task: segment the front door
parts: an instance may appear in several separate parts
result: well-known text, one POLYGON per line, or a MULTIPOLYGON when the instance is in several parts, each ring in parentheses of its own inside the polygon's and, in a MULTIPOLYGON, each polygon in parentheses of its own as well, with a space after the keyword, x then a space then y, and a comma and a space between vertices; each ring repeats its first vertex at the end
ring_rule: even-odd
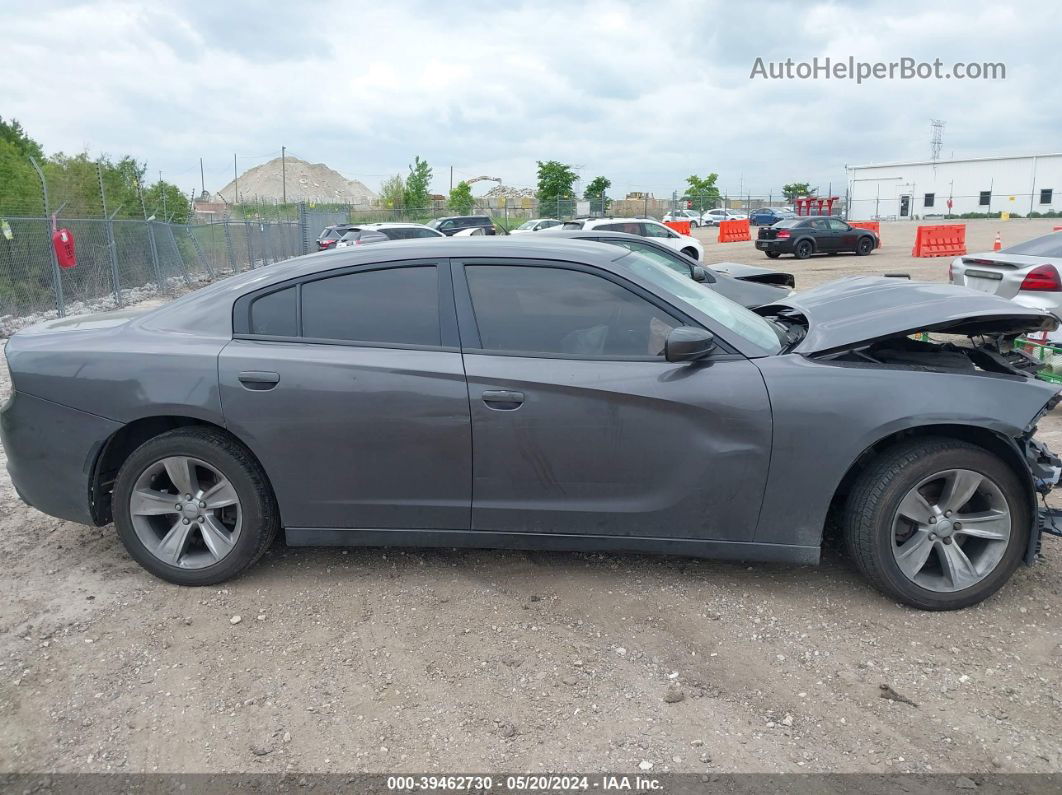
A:
POLYGON ((467 391, 459 350, 448 266, 422 262, 371 266, 312 277, 238 302, 235 313, 236 336, 219 357, 221 395, 225 418, 233 432, 255 450, 275 490, 284 525, 290 528, 469 529, 471 496, 471 441, 467 391))
POLYGON ((454 269, 473 431, 473 529, 480 531, 591 534, 690 539, 751 540, 763 493, 771 440, 771 417, 765 385, 755 365, 739 355, 722 353, 713 360, 692 364, 668 363, 661 354, 668 331, 689 321, 629 285, 597 269, 553 263, 469 261, 454 269))
POLYGON ((910 213, 910 195, 900 195, 900 206, 899 213, 900 217, 908 217, 910 213))

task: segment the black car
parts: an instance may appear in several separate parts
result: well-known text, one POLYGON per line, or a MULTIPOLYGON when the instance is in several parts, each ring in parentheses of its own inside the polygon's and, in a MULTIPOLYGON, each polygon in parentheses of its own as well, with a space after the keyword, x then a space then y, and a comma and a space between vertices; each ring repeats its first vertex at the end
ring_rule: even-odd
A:
POLYGON ((496 233, 494 226, 489 216, 479 215, 477 216, 457 216, 445 217, 433 220, 428 225, 447 236, 452 236, 458 232, 472 228, 483 228, 486 235, 492 235, 496 233))
POLYGON ((853 227, 837 217, 806 217, 781 221, 769 227, 760 227, 755 245, 758 250, 764 251, 769 258, 775 258, 784 253, 793 255, 798 259, 805 259, 816 253, 833 254, 843 252, 851 252, 863 256, 871 253, 878 245, 878 238, 872 231, 853 227))
POLYGON ((319 235, 316 241, 318 251, 322 251, 334 248, 340 239, 348 232, 357 228, 355 224, 338 224, 325 227, 319 235))

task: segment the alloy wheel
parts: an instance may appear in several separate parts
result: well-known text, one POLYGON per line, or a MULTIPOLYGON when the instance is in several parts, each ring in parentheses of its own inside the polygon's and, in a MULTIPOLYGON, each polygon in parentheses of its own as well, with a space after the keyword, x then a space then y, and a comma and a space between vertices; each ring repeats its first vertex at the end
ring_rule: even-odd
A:
POLYGON ((973 586, 991 574, 1003 558, 1011 537, 1012 522, 1010 509, 1000 487, 986 475, 967 469, 949 469, 927 477, 909 491, 900 503, 893 520, 892 533, 892 551, 897 566, 908 579, 921 587, 938 592, 956 592, 973 586))
POLYGON ((185 456, 170 456, 156 461, 145 469, 137 479, 129 499, 129 511, 135 533, 146 549, 154 556, 168 565, 189 569, 200 569, 217 563, 230 553, 238 540, 242 526, 242 510, 238 494, 229 479, 215 467, 199 459, 185 456))

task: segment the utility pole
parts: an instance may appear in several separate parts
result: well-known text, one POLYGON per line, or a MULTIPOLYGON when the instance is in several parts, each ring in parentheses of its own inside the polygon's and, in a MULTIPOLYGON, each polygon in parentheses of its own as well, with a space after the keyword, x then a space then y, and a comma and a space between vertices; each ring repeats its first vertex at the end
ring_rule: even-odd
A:
POLYGON ((451 164, 450 169, 450 184, 449 188, 452 193, 453 187, 453 167, 451 164))
POLYGON ((237 156, 234 152, 234 177, 235 185, 234 190, 233 205, 237 204, 239 200, 238 183, 237 156))
POLYGON ((203 160, 204 159, 200 158, 201 183, 201 196, 205 191, 205 181, 203 164, 203 160))
POLYGON ((282 203, 286 204, 286 147, 282 146, 282 203))

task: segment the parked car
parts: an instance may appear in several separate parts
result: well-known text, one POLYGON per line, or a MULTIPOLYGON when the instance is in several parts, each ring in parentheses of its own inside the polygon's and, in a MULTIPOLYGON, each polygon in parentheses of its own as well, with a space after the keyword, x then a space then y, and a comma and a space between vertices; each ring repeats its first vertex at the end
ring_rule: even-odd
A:
POLYGON ((516 238, 401 241, 358 247, 239 274, 153 309, 55 319, 14 334, 6 344, 13 391, 0 413, 0 430, 13 486, 24 501, 57 518, 101 527, 113 520, 128 553, 154 575, 185 586, 224 582, 257 561, 283 528, 288 545, 387 545, 655 552, 737 559, 816 563, 828 515, 835 515, 858 568, 889 597, 923 609, 955 609, 976 603, 999 589, 1022 561, 1034 559, 1047 512, 1037 513, 1034 499, 1058 482, 1060 461, 1034 435, 1036 421, 1059 400, 1059 387, 1034 378, 1027 357, 995 347, 997 338, 1056 326, 1052 314, 967 288, 865 277, 829 283, 752 312, 643 255, 595 242, 550 239, 546 234, 516 238), (924 329, 970 336, 970 348, 915 341, 909 334, 924 329))
POLYGON ((335 247, 346 232, 355 227, 353 224, 339 224, 328 226, 324 228, 317 238, 316 243, 318 251, 328 250, 335 247))
POLYGON ((653 219, 645 218, 605 218, 581 218, 566 222, 557 229, 568 230, 590 230, 614 232, 620 232, 654 239, 698 262, 703 258, 703 246, 700 241, 693 237, 680 234, 653 219))
MULTIPOLYGON (((949 280, 953 283, 1010 299, 1022 305, 1045 309, 1062 318, 1062 277, 1059 270, 1062 266, 1062 234, 1051 233, 996 251, 989 251, 956 257, 949 267, 949 280)), ((1051 335, 1051 342, 1062 342, 1060 335, 1051 335)))
POLYGON ((726 209, 715 209, 709 210, 702 214, 702 223, 706 226, 718 225, 720 221, 748 220, 748 216, 745 214, 726 209))
POLYGON ((521 234, 530 232, 541 231, 560 226, 563 222, 557 219, 547 218, 540 218, 538 219, 531 219, 511 230, 508 234, 521 234))
POLYGON ((751 225, 759 226, 762 225, 769 226, 780 221, 789 219, 795 217, 794 213, 789 211, 772 208, 762 208, 754 211, 749 215, 749 220, 751 225))
POLYGON ((672 221, 676 221, 680 222, 684 221, 689 222, 692 228, 699 228, 702 224, 702 219, 701 214, 693 210, 677 210, 666 213, 662 220, 666 222, 672 221))
POLYGON ((473 215, 471 216, 455 216, 438 218, 430 222, 429 226, 447 236, 451 236, 464 229, 475 228, 483 228, 486 235, 496 235, 496 230, 489 216, 481 215, 473 215))
POLYGON ((384 242, 391 240, 416 239, 430 237, 444 237, 442 233, 425 225, 413 223, 381 222, 360 225, 353 227, 343 235, 335 247, 342 248, 363 244, 384 242))
POLYGON ((638 252, 662 265, 699 282, 706 288, 711 289, 748 308, 753 308, 783 299, 790 293, 795 285, 794 275, 788 273, 735 263, 726 262, 705 266, 655 239, 617 232, 610 232, 598 230, 580 231, 552 231, 549 236, 577 240, 587 240, 610 244, 638 252))
POLYGON ((776 258, 784 253, 792 254, 798 259, 805 259, 814 254, 820 253, 833 254, 844 252, 853 252, 860 256, 869 255, 878 245, 878 236, 872 231, 851 226, 839 218, 810 217, 785 220, 776 223, 769 227, 760 227, 755 245, 758 250, 764 251, 769 258, 776 258))

